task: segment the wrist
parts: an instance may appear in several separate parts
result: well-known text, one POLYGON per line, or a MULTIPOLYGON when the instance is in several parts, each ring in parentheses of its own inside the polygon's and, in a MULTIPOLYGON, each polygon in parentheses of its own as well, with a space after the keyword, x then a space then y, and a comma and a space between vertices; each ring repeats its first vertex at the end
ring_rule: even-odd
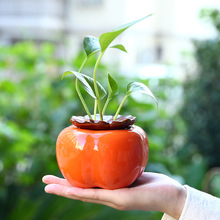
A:
POLYGON ((176 219, 179 219, 183 210, 186 200, 187 195, 187 191, 185 187, 181 185, 177 187, 176 187, 172 196, 170 205, 169 205, 167 210, 166 213, 176 219))

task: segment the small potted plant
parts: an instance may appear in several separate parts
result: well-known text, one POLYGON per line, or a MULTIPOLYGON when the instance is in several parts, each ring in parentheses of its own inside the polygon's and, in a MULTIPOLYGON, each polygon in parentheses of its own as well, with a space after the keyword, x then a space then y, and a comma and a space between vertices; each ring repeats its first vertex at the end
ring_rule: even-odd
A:
POLYGON ((125 48, 122 44, 111 45, 114 39, 116 38, 128 28, 137 23, 150 16, 149 15, 142 18, 119 27, 112 31, 103 34, 98 38, 90 36, 85 37, 83 41, 83 48, 86 54, 86 58, 78 71, 67 71, 63 74, 62 78, 70 74, 75 75, 75 87, 81 101, 87 114, 86 116, 71 116, 72 125, 62 130, 57 139, 56 148, 56 154, 59 167, 62 174, 72 185, 84 188, 99 187, 109 189, 114 189, 128 186, 134 182, 141 174, 144 170, 147 163, 149 151, 149 146, 147 136, 143 129, 135 125, 136 117, 129 115, 119 115, 122 106, 131 93, 136 92, 143 93, 152 97, 156 102, 156 99, 150 90, 146 85, 139 82, 132 82, 128 84, 125 96, 114 115, 105 115, 109 101, 118 93, 118 86, 116 81, 109 73, 107 77, 108 83, 108 93, 97 80, 97 71, 101 59, 108 48, 114 48, 126 52, 125 48), (100 53, 94 67, 93 77, 83 74, 82 70, 89 58, 96 53, 100 53), (79 85, 94 99, 94 114, 92 115, 82 96, 79 85))

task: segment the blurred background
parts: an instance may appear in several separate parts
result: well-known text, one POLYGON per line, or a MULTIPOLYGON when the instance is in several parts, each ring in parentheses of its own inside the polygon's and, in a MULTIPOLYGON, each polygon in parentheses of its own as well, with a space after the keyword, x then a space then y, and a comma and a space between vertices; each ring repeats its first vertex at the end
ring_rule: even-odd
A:
MULTIPOLYGON (((82 115, 84 111, 76 93, 72 78, 60 79, 64 71, 68 69, 77 70, 85 56, 82 50, 82 40, 85 35, 92 35, 98 37, 101 33, 109 31, 120 25, 150 14, 154 15, 131 28, 121 35, 117 41, 125 46, 128 53, 112 50, 107 51, 100 66, 99 81, 106 85, 106 73, 110 71, 120 86, 120 95, 111 101, 107 114, 114 114, 118 105, 125 93, 127 84, 132 81, 141 81, 149 86, 159 101, 158 111, 151 100, 136 95, 125 103, 122 114, 131 114, 137 117, 137 125, 141 126, 148 134, 150 145, 150 155, 146 171, 163 173, 176 179, 180 182, 220 197, 220 57, 220 0, 182 1, 166 0, 162 1, 156 0, 37 0, 0 0, 0 219, 46 220, 71 219, 83 220, 124 219, 143 219, 156 220, 161 218, 162 213, 152 212, 130 211, 123 212, 99 205, 87 204, 45 194, 41 179, 44 174, 53 174, 61 176, 56 162, 55 149, 56 139, 60 131, 70 124, 69 120, 72 115, 82 115)), ((95 55, 86 66, 85 71, 90 73, 96 59, 95 55)))

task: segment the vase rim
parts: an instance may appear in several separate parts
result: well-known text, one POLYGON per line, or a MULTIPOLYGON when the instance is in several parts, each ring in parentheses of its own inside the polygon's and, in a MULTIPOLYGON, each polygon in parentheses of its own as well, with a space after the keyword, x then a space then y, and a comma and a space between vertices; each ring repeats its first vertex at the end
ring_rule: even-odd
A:
POLYGON ((114 116, 110 115, 105 115, 103 116, 103 120, 100 120, 100 118, 98 114, 96 116, 96 120, 90 119, 88 115, 82 116, 72 116, 70 120, 72 124, 79 128, 94 130, 108 130, 127 129, 131 127, 131 126, 135 124, 137 118, 131 115, 120 115, 114 120, 113 121, 114 116))

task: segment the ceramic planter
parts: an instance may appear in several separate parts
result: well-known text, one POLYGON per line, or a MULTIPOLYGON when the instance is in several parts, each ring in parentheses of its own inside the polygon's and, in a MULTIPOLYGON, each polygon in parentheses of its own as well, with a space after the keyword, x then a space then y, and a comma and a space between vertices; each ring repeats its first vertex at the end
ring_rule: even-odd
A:
POLYGON ((147 136, 143 129, 134 125, 130 125, 129 128, 110 130, 107 129, 103 130, 95 130, 75 127, 77 126, 72 125, 62 130, 58 137, 56 147, 56 154, 59 167, 62 174, 72 185, 83 188, 99 187, 107 189, 113 189, 125 187, 131 185, 141 174, 144 170, 148 160, 149 148, 147 136))

